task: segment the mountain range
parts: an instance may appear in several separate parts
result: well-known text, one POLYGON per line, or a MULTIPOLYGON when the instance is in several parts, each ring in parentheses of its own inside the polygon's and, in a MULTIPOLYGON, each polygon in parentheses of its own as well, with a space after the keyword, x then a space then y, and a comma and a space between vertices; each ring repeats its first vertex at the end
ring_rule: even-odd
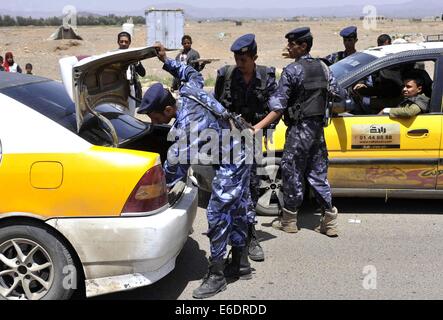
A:
MULTIPOLYGON (((290 8, 256 9, 258 8, 208 8, 176 3, 160 3, 156 4, 154 0, 149 6, 158 9, 183 9, 187 18, 192 19, 196 19, 249 18, 291 18, 297 16, 320 17, 360 17, 368 14, 363 5, 348 5, 332 4, 328 6, 302 6, 290 8)), ((443 2, 440 0, 423 0, 419 1, 410 1, 399 4, 384 4, 375 6, 376 14, 390 18, 406 18, 441 17, 443 13, 443 2)), ((61 7, 59 11, 51 10, 45 11, 41 5, 38 9, 25 5, 26 0, 14 0, 14 7, 5 7, 0 3, 0 15, 23 16, 30 16, 34 18, 54 16, 61 16, 61 7), (23 5, 19 4, 23 1, 23 5)), ((111 10, 105 11, 99 6, 95 9, 78 8, 82 15, 92 14, 93 15, 106 15, 110 14, 143 16, 145 11, 148 7, 145 0, 135 0, 130 3, 132 8, 137 7, 137 10, 132 9, 122 10, 111 10)), ((45 0, 44 7, 51 8, 57 8, 58 0, 45 0)))

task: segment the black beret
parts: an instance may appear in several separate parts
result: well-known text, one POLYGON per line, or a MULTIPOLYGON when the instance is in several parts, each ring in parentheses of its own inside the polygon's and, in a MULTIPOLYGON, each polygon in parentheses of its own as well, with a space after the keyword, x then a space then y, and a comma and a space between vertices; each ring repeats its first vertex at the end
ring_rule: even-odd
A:
POLYGON ((161 83, 156 83, 150 87, 146 92, 143 97, 141 104, 137 112, 140 113, 149 113, 159 109, 166 106, 170 101, 170 93, 165 89, 161 83))
POLYGON ((354 26, 350 26, 345 28, 340 31, 340 36, 341 36, 345 38, 353 37, 357 37, 357 27, 354 26))
POLYGON ((312 37, 312 35, 309 27, 299 27, 301 28, 297 28, 287 33, 284 37, 288 39, 288 41, 292 41, 301 40, 305 38, 312 37))
POLYGON ((237 39, 232 45, 230 50, 235 53, 239 53, 242 54, 247 52, 251 52, 255 54, 257 53, 257 45, 255 39, 255 35, 253 34, 245 34, 237 39))

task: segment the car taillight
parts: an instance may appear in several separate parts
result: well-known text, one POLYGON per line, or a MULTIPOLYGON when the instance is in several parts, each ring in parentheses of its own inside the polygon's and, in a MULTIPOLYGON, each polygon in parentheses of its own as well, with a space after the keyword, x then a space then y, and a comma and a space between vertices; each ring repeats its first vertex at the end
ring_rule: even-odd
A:
POLYGON ((166 205, 168 201, 167 188, 163 169, 159 164, 146 172, 137 184, 123 207, 122 214, 127 213, 134 213, 154 211, 166 205))

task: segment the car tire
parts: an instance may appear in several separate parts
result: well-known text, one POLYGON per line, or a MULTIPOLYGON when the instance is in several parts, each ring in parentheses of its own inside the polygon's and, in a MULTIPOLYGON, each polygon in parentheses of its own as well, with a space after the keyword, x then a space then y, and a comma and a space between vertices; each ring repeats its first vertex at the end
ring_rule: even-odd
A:
POLYGON ((266 216, 278 216, 280 208, 278 197, 279 197, 281 202, 283 196, 281 187, 282 183, 280 166, 281 162, 281 157, 267 157, 263 159, 262 165, 257 166, 257 174, 260 178, 259 199, 256 208, 257 215, 266 216))
POLYGON ((77 277, 78 273, 72 256, 66 246, 55 233, 36 223, 18 224, 0 227, 0 299, 54 300, 68 300, 74 292, 77 285, 77 277))

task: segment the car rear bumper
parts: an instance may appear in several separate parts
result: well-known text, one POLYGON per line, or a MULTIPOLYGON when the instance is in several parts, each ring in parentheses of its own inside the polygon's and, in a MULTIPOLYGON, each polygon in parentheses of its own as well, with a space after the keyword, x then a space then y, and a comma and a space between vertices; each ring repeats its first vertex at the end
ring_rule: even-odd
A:
POLYGON ((75 249, 83 265, 86 281, 87 296, 94 296, 117 291, 127 290, 154 283, 174 269, 176 258, 186 242, 196 215, 198 198, 198 188, 186 186, 181 197, 174 206, 156 215, 135 217, 97 218, 75 218, 51 219, 46 222, 64 235, 75 249))

